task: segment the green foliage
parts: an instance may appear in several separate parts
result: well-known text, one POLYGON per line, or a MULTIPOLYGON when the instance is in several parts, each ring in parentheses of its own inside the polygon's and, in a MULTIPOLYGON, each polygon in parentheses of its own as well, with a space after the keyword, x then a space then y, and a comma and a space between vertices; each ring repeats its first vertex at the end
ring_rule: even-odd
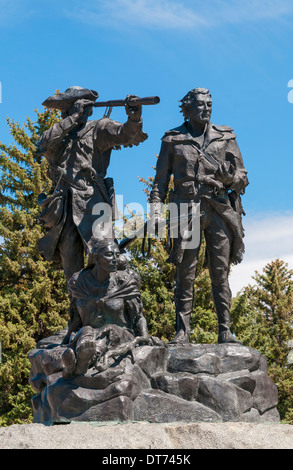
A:
POLYGON ((266 265, 261 274, 257 272, 254 277, 255 285, 246 287, 234 300, 231 313, 233 328, 237 336, 243 343, 257 350, 267 358, 269 369, 269 374, 274 382, 278 384, 279 394, 279 410, 282 419, 293 424, 293 400, 292 396, 293 386, 293 368, 287 361, 289 350, 289 342, 293 337, 293 273, 282 260, 277 259, 266 265))
POLYGON ((278 389, 278 409, 283 423, 293 424, 293 371, 292 366, 283 366, 273 365, 268 368, 268 373, 273 382, 277 385, 278 389))
POLYGON ((36 112, 37 116, 35 123, 28 118, 23 127, 12 120, 7 120, 15 143, 8 146, 0 142, 0 235, 1 239, 0 252, 0 339, 2 347, 2 362, 0 366, 0 426, 31 420, 31 398, 34 393, 28 383, 30 364, 26 355, 35 345, 38 340, 66 326, 68 305, 63 272, 58 265, 44 261, 38 252, 37 241, 45 232, 38 218, 40 211, 37 201, 38 194, 50 191, 51 181, 48 176, 48 168, 46 160, 35 155, 36 144, 41 134, 60 118, 56 112, 47 110, 43 113, 36 112))
MULTIPOLYGON (((138 272, 142 280, 141 289, 141 293, 144 311, 147 322, 150 335, 158 337, 165 341, 171 340, 175 334, 174 283, 174 266, 166 262, 168 257, 168 253, 166 249, 167 240, 150 239, 150 246, 149 241, 145 239, 145 251, 150 247, 149 257, 145 257, 142 251, 143 239, 138 239, 128 247, 128 251, 131 267, 138 272)), ((144 192, 148 198, 153 182, 153 177, 147 179, 139 178, 144 185, 144 192)), ((136 222, 135 217, 131 218, 136 222)))
POLYGON ((131 255, 130 262, 131 266, 139 273, 142 279, 141 292, 144 310, 144 314, 147 320, 150 334, 161 338, 166 341, 171 339, 175 333, 175 311, 173 302, 174 298, 173 290, 174 286, 174 267, 166 262, 168 255, 163 243, 157 240, 152 240, 151 258, 143 258, 141 251, 141 241, 137 240, 129 249, 131 255))

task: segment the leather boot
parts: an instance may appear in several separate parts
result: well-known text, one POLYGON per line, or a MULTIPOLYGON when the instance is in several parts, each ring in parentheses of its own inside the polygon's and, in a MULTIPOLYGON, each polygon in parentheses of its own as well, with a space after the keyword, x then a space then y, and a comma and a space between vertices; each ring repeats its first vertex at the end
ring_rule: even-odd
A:
POLYGON ((230 330, 230 310, 231 296, 231 292, 229 287, 224 285, 219 286, 214 284, 212 287, 212 291, 218 319, 219 331, 218 336, 218 344, 232 343, 243 344, 238 340, 237 340, 230 330))
POLYGON ((190 343, 190 321, 193 299, 186 299, 182 300, 175 297, 176 315, 176 337, 170 342, 175 344, 178 343, 183 344, 190 343))
POLYGON ((227 330, 219 332, 218 338, 218 342, 219 344, 232 343, 241 344, 243 343, 239 340, 237 340, 231 332, 230 329, 227 330))

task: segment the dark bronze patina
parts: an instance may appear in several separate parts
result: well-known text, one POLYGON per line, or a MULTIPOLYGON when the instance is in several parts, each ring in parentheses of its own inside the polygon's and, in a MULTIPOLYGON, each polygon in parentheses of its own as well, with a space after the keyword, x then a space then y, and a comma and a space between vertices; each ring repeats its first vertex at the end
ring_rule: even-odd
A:
MULTIPOLYGON (((209 268, 212 286, 212 292, 219 323, 219 343, 237 342, 230 330, 230 313, 231 293, 228 281, 229 265, 240 263, 244 252, 242 218, 243 212, 241 198, 248 184, 247 175, 235 135, 230 127, 215 125, 210 122, 212 106, 211 95, 207 89, 197 88, 190 91, 181 101, 181 110, 185 119, 182 125, 165 133, 157 163, 155 180, 150 199, 155 206, 165 201, 171 175, 174 175, 174 190, 170 195, 170 200, 178 206, 179 216, 181 203, 189 204, 190 214, 194 204, 200 203, 201 216, 200 229, 206 240, 206 261, 209 268)), ((190 334, 190 317, 193 306, 193 292, 200 246, 193 249, 184 249, 184 239, 180 236, 173 240, 169 261, 176 265, 176 285, 175 294, 177 334, 173 342, 189 342, 190 334)), ((158 217, 158 210, 154 209, 154 214, 158 217)))
MULTIPOLYGON (((92 230, 98 218, 93 209, 97 203, 104 203, 112 208, 112 220, 116 215, 115 195, 113 179, 106 176, 112 150, 137 145, 147 139, 147 134, 142 132, 141 103, 137 104, 138 96, 128 95, 123 102, 128 118, 126 122, 122 124, 111 119, 106 115, 102 119, 88 121, 98 96, 97 92, 79 87, 70 87, 63 93, 57 93, 43 102, 44 106, 60 110, 62 118, 60 122, 56 123, 48 130, 44 132, 39 141, 37 152, 45 156, 49 164, 52 183, 52 191, 49 195, 41 194, 38 199, 42 210, 40 217, 48 231, 38 244, 40 251, 47 260, 56 260, 61 261, 67 283, 74 273, 80 271, 84 266, 84 254, 90 254, 95 235, 92 230)), ((71 323, 70 330, 76 330, 79 325, 76 322, 76 309, 74 304, 70 307, 71 323)), ((141 99, 153 103, 156 99, 141 99)))

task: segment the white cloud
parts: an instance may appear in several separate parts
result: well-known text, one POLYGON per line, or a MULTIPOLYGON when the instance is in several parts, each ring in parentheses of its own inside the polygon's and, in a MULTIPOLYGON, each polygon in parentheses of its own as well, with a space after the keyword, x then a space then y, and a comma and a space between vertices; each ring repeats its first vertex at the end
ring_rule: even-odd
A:
POLYGON ((171 29, 175 28, 178 29, 194 27, 198 25, 202 26, 207 24, 205 19, 200 16, 190 8, 188 8, 181 2, 166 0, 112 0, 111 2, 107 0, 100 0, 97 2, 92 2, 90 8, 87 2, 77 2, 77 6, 73 10, 67 11, 67 16, 76 18, 84 22, 115 27, 131 26, 135 27, 140 26, 158 29, 162 29, 166 28, 171 29))
POLYGON ((43 0, 39 2, 32 0, 0 0, 0 24, 4 25, 22 21, 33 15, 40 18, 54 16, 60 16, 69 19, 75 19, 81 22, 98 26, 116 29, 129 28, 139 28, 181 30, 198 30, 216 27, 229 23, 238 23, 271 20, 275 21, 288 18, 293 12, 293 4, 292 0, 171 0, 93 0, 89 2, 85 0, 43 0))
POLYGON ((288 213, 272 214, 266 214, 261 217, 244 217, 243 221, 245 229, 245 243, 246 251, 242 263, 239 265, 232 267, 230 278, 230 286, 234 297, 240 289, 249 284, 254 284, 252 277, 257 269, 260 273, 266 264, 278 258, 288 263, 289 269, 293 269, 293 212, 288 213))
POLYGON ((13 25, 22 21, 33 15, 35 12, 35 8, 32 8, 31 1, 23 0, 0 0, 0 24, 4 26, 13 25))
POLYGON ((291 0, 236 0, 232 2, 228 0, 187 0, 178 1, 172 0, 103 0, 93 1, 89 4, 84 0, 76 0, 71 3, 71 8, 66 10, 66 16, 88 23, 115 28, 128 27, 141 27, 157 29, 187 29, 210 28, 220 25, 229 23, 252 22, 263 20, 276 20, 281 19, 293 13, 293 6, 291 0))
POLYGON ((203 16, 207 17, 210 15, 212 23, 232 23, 249 22, 272 19, 275 20, 282 18, 289 14, 292 14, 293 10, 293 6, 291 0, 235 0, 232 2, 229 0, 205 0, 202 4, 201 12, 203 16))
POLYGON ((293 12, 293 0, 179 0, 93 0, 89 2, 85 0, 43 0, 39 2, 32 0, 0 0, 0 24, 4 25, 24 21, 28 16, 43 17, 47 18, 51 15, 74 19, 86 23, 109 28, 136 28, 194 30, 210 28, 229 23, 238 23, 268 20, 276 21, 282 19, 286 20, 293 12))

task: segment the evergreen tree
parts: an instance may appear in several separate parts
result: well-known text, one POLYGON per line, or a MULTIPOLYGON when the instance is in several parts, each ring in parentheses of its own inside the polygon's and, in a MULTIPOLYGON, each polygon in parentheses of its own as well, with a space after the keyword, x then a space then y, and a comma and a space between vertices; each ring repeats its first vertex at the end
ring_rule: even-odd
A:
POLYGON ((68 303, 65 283, 62 269, 58 265, 44 261, 40 255, 36 245, 44 230, 38 218, 40 211, 37 201, 37 194, 50 192, 51 182, 48 176, 48 166, 46 160, 35 155, 36 144, 41 134, 60 118, 58 113, 46 109, 43 113, 36 112, 37 116, 34 122, 29 117, 23 127, 13 120, 7 119, 14 142, 11 146, 0 143, 0 311, 0 339, 2 347, 2 362, 0 366, 0 426, 31 420, 31 404, 30 400, 34 393, 28 383, 30 364, 26 355, 35 345, 38 340, 66 326, 68 303))
POLYGON ((288 265, 283 261, 278 259, 266 265, 261 273, 256 272, 254 279, 257 284, 245 288, 234 300, 232 310, 233 329, 239 339, 245 344, 257 350, 268 359, 269 375, 278 386, 279 392, 279 409, 281 418, 293 424, 293 372, 292 365, 288 364, 289 342, 293 337, 293 271, 288 269, 288 265))
POLYGON ((269 363, 284 366, 286 362, 289 350, 288 347, 288 341, 292 339, 293 331, 292 325, 293 317, 293 271, 288 269, 286 264, 282 261, 278 259, 266 265, 261 275, 257 271, 253 279, 257 282, 254 286, 249 286, 242 291, 234 300, 232 310, 232 315, 233 329, 236 334, 243 343, 255 348, 268 358, 269 363))

